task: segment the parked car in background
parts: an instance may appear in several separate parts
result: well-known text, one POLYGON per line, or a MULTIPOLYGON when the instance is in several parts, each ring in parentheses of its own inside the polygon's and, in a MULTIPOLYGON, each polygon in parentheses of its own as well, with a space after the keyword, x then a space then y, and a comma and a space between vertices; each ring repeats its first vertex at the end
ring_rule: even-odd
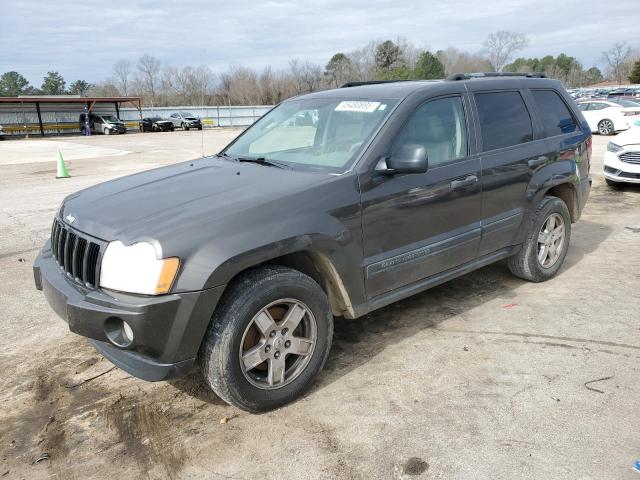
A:
POLYGON ((200 119, 191 113, 184 111, 180 111, 170 115, 169 120, 173 123, 174 127, 178 127, 184 130, 188 130, 192 128, 197 128, 198 130, 202 130, 202 123, 200 119))
MULTIPOLYGON (((118 118, 109 114, 95 114, 91 113, 89 116, 89 125, 92 133, 102 133, 106 135, 117 133, 122 134, 126 134, 126 124, 118 118)), ((85 114, 81 113, 79 119, 80 132, 84 132, 85 124, 85 114)))
POLYGON ((160 117, 145 117, 140 122, 140 130, 144 132, 153 132, 170 131, 174 131, 175 127, 172 121, 164 119, 160 117))
POLYGON ((607 184, 614 187, 624 183, 640 183, 640 128, 633 128, 614 137, 608 144, 603 163, 603 173, 607 184))
POLYGON ((628 88, 621 88, 609 91, 607 95, 607 99, 614 99, 622 96, 627 97, 640 98, 640 89, 633 87, 628 88))
POLYGON ((180 163, 95 185, 67 197, 54 216, 51 234, 34 264, 34 281, 56 313, 109 360, 134 376, 153 381, 186 375, 197 362, 204 380, 225 401, 250 412, 274 409, 296 399, 307 391, 325 363, 331 349, 334 316, 355 318, 504 258, 512 274, 535 283, 551 279, 560 271, 570 245, 572 224, 579 219, 590 192, 591 131, 560 81, 523 75, 458 75, 441 82, 420 81, 362 85, 318 92, 283 101, 246 130, 217 155, 180 163))
POLYGON ((2 125, 0 125, 0 140, 3 140, 6 134, 3 129, 2 125))
POLYGON ((619 131, 626 130, 632 126, 636 120, 640 119, 640 107, 626 107, 617 101, 609 100, 584 100, 577 103, 589 125, 592 132, 604 135, 612 135, 619 131))

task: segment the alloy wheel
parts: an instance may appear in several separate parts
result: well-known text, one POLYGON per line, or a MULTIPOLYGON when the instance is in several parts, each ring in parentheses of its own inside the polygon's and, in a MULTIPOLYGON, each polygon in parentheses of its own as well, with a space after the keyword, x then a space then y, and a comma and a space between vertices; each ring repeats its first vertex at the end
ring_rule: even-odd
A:
POLYGON ((557 262, 561 255, 564 246, 565 238, 565 225, 563 217, 557 213, 552 213, 545 221, 542 226, 538 236, 538 253, 537 258, 540 265, 544 268, 550 268, 557 262))
POLYGON ((602 135, 608 135, 612 132, 614 128, 613 123, 609 120, 603 120, 599 123, 598 127, 599 133, 602 135))
POLYGON ((252 385, 265 390, 280 388, 290 383, 302 373, 309 363, 317 342, 317 323, 311 310, 303 303, 294 299, 280 299, 265 306, 252 318, 243 335, 239 352, 241 369, 245 377, 252 385))

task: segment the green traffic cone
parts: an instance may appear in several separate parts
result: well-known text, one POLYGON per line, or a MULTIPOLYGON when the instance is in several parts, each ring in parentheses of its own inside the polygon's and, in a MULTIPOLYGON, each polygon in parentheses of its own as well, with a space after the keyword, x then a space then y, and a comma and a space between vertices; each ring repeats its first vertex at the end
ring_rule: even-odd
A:
POLYGON ((61 151, 58 149, 58 153, 57 170, 56 178, 70 178, 67 168, 62 155, 61 151))

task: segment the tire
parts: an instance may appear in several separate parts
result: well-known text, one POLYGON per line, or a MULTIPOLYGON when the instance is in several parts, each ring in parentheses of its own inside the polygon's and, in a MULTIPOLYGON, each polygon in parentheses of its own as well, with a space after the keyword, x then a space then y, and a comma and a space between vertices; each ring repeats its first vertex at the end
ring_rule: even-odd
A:
POLYGON ((571 233, 571 218, 566 204, 560 198, 549 196, 545 196, 531 219, 527 232, 526 239, 519 252, 508 259, 507 264, 511 273, 520 278, 534 282, 540 282, 545 281, 555 276, 561 267, 567 254, 571 233), (562 220, 563 234, 560 245, 558 241, 559 236, 555 233, 556 225, 548 236, 542 228, 550 226, 547 222, 552 216, 555 224, 559 225, 559 220, 562 220), (553 244, 553 248, 540 240, 547 240, 553 244), (538 256, 543 256, 548 255, 541 261, 538 256))
POLYGON ((188 124, 184 123, 181 124, 183 125, 181 125, 183 129, 183 130, 188 131, 190 128, 188 124))
POLYGON ((598 132, 602 135, 611 135, 615 133, 615 130, 614 125, 612 121, 608 119, 602 119, 598 124, 598 132))
POLYGON ((612 188, 617 189, 621 187, 621 183, 619 182, 614 181, 607 178, 605 178, 605 181, 608 186, 612 188))
POLYGON ((103 134, 105 135, 109 135, 111 134, 111 130, 108 128, 103 128, 103 134))
POLYGON ((200 131, 203 129, 202 125, 201 127, 200 125, 197 129, 200 131))
POLYGON ((228 403, 249 412, 265 411, 280 407, 298 398, 307 391, 323 367, 331 346, 333 331, 333 319, 326 294, 314 280, 298 271, 279 266, 267 266, 242 273, 228 286, 215 312, 199 353, 199 362, 205 380, 215 393, 228 403), (290 333, 283 327, 289 313, 296 314, 296 308, 304 314, 290 333), (297 348, 286 338, 292 338, 299 349, 303 345, 308 353, 302 355, 278 353, 297 348), (254 320, 261 317, 271 329, 259 330, 254 320), (272 366, 278 365, 278 357, 282 365, 287 362, 279 379, 272 366), (257 352, 255 361, 246 360, 249 352, 257 352), (281 308, 284 300, 294 302, 288 309, 281 308), (315 331, 315 340, 301 340, 301 337, 312 338, 315 331), (250 368, 246 366, 248 362, 255 365, 250 368), (271 312, 265 317, 264 311, 271 312), (264 357, 266 361, 257 363, 264 357))

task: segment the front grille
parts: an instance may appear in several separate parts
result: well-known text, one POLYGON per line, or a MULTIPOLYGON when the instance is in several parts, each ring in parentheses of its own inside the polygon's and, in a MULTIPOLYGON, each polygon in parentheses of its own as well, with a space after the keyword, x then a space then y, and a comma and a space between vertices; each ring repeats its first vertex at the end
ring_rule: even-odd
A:
POLYGON ((620 177, 634 179, 640 179, 640 173, 621 172, 619 174, 620 177))
POLYGON ((633 164, 640 164, 640 151, 635 152, 635 151, 631 152, 628 152, 622 153, 619 157, 622 162, 633 164))
POLYGON ((61 222, 56 219, 53 223, 51 237, 51 246, 52 254, 60 268, 71 278, 89 288, 95 288, 96 284, 98 268, 98 264, 100 256, 100 245, 83 236, 75 231, 68 228, 61 222))

